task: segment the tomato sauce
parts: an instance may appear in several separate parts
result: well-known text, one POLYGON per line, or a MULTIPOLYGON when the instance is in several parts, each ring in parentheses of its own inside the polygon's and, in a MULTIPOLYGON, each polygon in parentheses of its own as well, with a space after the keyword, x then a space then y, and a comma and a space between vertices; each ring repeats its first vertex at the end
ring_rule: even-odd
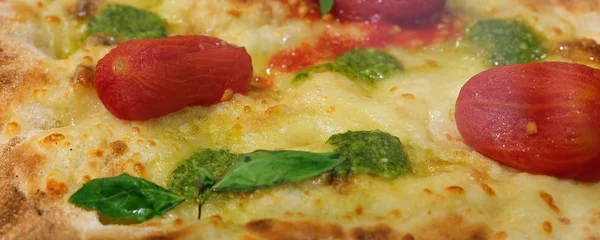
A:
POLYGON ((334 59, 339 55, 356 47, 372 48, 394 46, 409 49, 414 49, 458 38, 461 34, 464 23, 461 19, 448 14, 444 14, 437 23, 421 26, 400 27, 400 26, 387 23, 373 23, 369 24, 361 23, 344 23, 349 26, 358 26, 364 36, 357 38, 356 36, 344 35, 336 35, 326 32, 319 36, 315 43, 304 43, 292 49, 283 50, 275 55, 270 62, 270 68, 280 71, 287 72, 294 72, 313 65, 321 61, 334 59))

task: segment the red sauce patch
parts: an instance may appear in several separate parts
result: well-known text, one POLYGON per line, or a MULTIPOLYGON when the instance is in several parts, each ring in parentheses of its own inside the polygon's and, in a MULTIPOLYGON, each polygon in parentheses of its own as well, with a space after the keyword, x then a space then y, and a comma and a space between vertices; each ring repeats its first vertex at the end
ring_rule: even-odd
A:
POLYGON ((463 20, 446 13, 437 23, 425 26, 418 26, 402 27, 387 23, 375 23, 371 24, 359 23, 346 23, 345 26, 352 27, 357 27, 362 31, 362 36, 352 36, 349 34, 333 34, 328 31, 324 32, 313 44, 304 43, 295 48, 281 51, 272 58, 270 62, 270 68, 285 72, 293 72, 313 65, 320 61, 333 59, 339 55, 356 47, 363 47, 368 48, 394 46, 410 49, 418 48, 458 38, 464 25, 463 20))

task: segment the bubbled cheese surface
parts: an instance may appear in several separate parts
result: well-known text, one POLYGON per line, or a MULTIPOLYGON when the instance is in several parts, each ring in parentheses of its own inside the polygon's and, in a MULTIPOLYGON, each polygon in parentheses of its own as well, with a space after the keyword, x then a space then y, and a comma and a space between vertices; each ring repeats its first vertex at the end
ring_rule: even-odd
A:
MULTIPOLYGON (((386 49, 404 64, 405 70, 381 82, 376 89, 367 90, 342 75, 330 72, 316 73, 300 85, 291 84, 292 74, 268 71, 268 60, 277 52, 308 41, 326 27, 287 17, 291 12, 278 1, 256 4, 222 0, 200 1, 162 0, 152 4, 131 2, 161 15, 168 23, 170 34, 209 34, 246 47, 253 58, 255 73, 274 81, 271 89, 254 88, 248 96, 235 95, 232 100, 207 107, 190 107, 161 118, 140 122, 121 121, 110 115, 97 98, 93 88, 73 84, 69 81, 78 64, 91 60, 96 63, 111 47, 84 44, 72 49, 72 39, 80 38, 80 25, 70 22, 62 5, 71 1, 46 1, 42 16, 57 16, 64 20, 61 26, 41 21, 37 29, 58 28, 44 33, 51 41, 43 41, 36 36, 28 37, 49 57, 43 62, 50 73, 52 86, 40 88, 8 120, 20 124, 19 132, 3 132, 2 142, 17 135, 26 137, 23 144, 30 144, 33 150, 47 157, 38 183, 28 183, 24 188, 49 191, 49 180, 65 184, 68 189, 65 199, 90 179, 117 175, 126 172, 165 186, 170 173, 179 163, 199 148, 225 148, 241 153, 262 149, 291 149, 313 151, 331 150, 324 142, 332 135, 350 130, 382 130, 400 138, 406 147, 414 167, 414 173, 391 181, 383 181, 367 176, 356 177, 343 184, 331 186, 323 183, 319 178, 258 191, 244 195, 225 195, 209 201, 202 208, 201 218, 206 219, 217 215, 232 229, 226 232, 236 236, 239 227, 249 221, 264 218, 300 219, 315 218, 351 226, 383 222, 402 232, 408 231, 427 219, 449 213, 459 213, 471 220, 487 224, 498 239, 581 239, 600 235, 600 227, 592 221, 600 222, 600 184, 587 184, 524 173, 500 165, 482 156, 462 143, 453 116, 454 103, 461 87, 470 77, 486 69, 482 60, 462 48, 460 40, 443 43, 420 50, 386 49), (223 13, 233 9, 240 12, 237 18, 223 13), (57 56, 72 51, 67 60, 56 60, 57 56)), ((502 17, 518 17, 529 21, 532 11, 527 6, 508 8, 502 5, 512 1, 493 1, 488 7, 478 1, 457 0, 448 2, 449 9, 468 20, 484 18, 498 8, 502 17)), ((597 38, 598 31, 564 14, 562 18, 544 17, 530 24, 554 39, 590 34, 597 38), (553 28, 562 29, 560 37, 553 28)), ((186 223, 195 222, 199 212, 196 205, 188 203, 153 221, 168 223, 180 218, 186 223)), ((534 11, 535 16, 548 16, 542 12, 534 11)))

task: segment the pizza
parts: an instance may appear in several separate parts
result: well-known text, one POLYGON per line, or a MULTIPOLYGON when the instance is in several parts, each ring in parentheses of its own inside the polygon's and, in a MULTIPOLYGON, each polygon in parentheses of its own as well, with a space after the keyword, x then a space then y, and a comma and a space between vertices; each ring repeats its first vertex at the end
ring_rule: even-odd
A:
POLYGON ((488 1, 456 0, 394 0, 372 1, 340 0, 3 0, 0 5, 0 239, 475 239, 600 239, 600 44, 600 1, 512 0, 488 1))

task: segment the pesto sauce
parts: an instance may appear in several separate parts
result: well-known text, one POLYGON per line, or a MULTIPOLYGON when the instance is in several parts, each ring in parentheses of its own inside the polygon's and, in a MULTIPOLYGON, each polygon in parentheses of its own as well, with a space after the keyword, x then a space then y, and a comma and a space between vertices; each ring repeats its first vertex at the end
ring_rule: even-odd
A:
POLYGON ((386 78, 392 74, 403 70, 403 66, 391 55, 381 50, 373 49, 355 48, 337 57, 335 61, 331 63, 327 63, 310 67, 302 70, 298 72, 293 81, 299 81, 307 79, 312 72, 328 71, 332 71, 340 73, 353 80, 360 81, 369 85, 374 85, 379 81, 386 78))
POLYGON ((527 63, 543 59, 546 55, 546 51, 540 40, 532 30, 526 25, 519 21, 511 19, 492 19, 488 20, 482 20, 477 22, 467 30, 467 38, 476 45, 484 49, 487 55, 487 61, 490 66, 499 66, 513 64, 527 63))
POLYGON ((172 172, 167 185, 167 188, 189 199, 198 199, 203 197, 199 195, 201 188, 212 183, 207 183, 208 179, 206 174, 199 174, 197 173, 208 172, 211 180, 217 179, 225 173, 234 163, 240 155, 231 153, 227 150, 201 149, 193 154, 191 157, 184 161, 172 172))
POLYGON ((115 4, 111 4, 97 14, 92 17, 88 23, 86 32, 87 36, 100 35, 106 35, 114 37, 119 42, 133 39, 154 38, 163 38, 167 36, 165 21, 156 14, 152 12, 125 5, 115 4))
POLYGON ((335 147, 335 151, 347 157, 346 161, 333 169, 334 175, 343 177, 361 174, 367 174, 372 175, 386 179, 393 179, 399 176, 411 172, 411 164, 400 140, 396 137, 392 135, 378 130, 373 131, 351 131, 344 133, 331 136, 327 142, 335 147))

